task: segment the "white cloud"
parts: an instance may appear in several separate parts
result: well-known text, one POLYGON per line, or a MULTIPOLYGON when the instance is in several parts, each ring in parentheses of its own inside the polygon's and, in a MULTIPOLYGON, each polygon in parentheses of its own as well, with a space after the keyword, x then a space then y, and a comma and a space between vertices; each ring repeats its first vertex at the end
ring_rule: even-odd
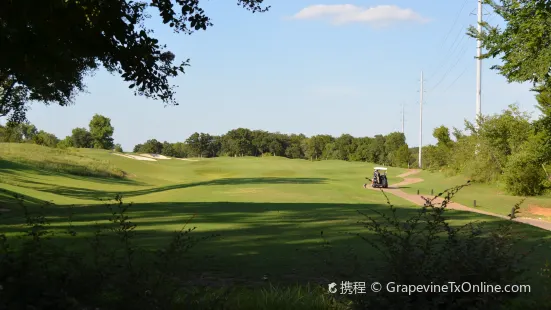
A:
POLYGON ((291 18, 304 20, 311 19, 320 19, 329 20, 332 24, 339 25, 349 23, 366 23, 376 27, 387 26, 393 23, 400 22, 413 22, 424 23, 430 21, 411 9, 406 9, 393 5, 383 5, 367 8, 357 6, 350 4, 344 4, 340 5, 315 5, 309 6, 301 10, 291 18))

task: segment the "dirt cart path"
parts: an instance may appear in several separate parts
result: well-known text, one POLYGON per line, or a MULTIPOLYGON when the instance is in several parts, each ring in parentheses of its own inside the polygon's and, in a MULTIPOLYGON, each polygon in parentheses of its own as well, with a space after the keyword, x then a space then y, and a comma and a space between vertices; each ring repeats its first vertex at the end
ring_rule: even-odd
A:
MULTIPOLYGON (((417 169, 412 169, 398 176, 404 180, 384 190, 386 193, 390 193, 404 199, 421 206, 425 204, 425 200, 419 195, 409 194, 401 190, 400 187, 425 181, 420 178, 411 178, 409 177, 422 171, 417 169)), ((453 202, 448 204, 447 208, 457 210, 477 213, 501 218, 508 219, 507 215, 501 215, 469 207, 453 202)), ((523 223, 551 231, 551 222, 529 218, 518 217, 514 219, 514 221, 523 223)), ((438 198, 434 201, 439 204, 445 199, 442 198, 438 198)), ((372 190, 381 190, 375 188, 367 187, 372 190)))

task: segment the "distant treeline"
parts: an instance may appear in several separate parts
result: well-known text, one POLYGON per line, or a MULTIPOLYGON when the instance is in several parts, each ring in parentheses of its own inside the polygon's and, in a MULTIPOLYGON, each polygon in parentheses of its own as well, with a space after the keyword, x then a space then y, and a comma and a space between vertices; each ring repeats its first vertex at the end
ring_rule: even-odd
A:
MULTIPOLYGON (((395 132, 385 135, 377 135, 373 137, 354 137, 348 134, 344 134, 338 137, 324 134, 307 137, 303 134, 291 134, 273 133, 261 130, 252 130, 244 128, 237 128, 219 136, 206 133, 194 133, 183 142, 170 143, 166 141, 162 142, 152 139, 134 147, 133 152, 138 153, 151 153, 180 158, 195 157, 246 156, 280 156, 294 159, 363 161, 399 167, 406 167, 415 163, 415 155, 410 153, 403 133, 395 132)), ((88 128, 80 127, 74 128, 70 136, 60 139, 53 134, 37 129, 35 125, 28 122, 15 124, 11 122, 5 126, 0 126, 0 142, 33 143, 49 147, 66 148, 70 147, 107 149, 122 152, 121 144, 115 144, 112 137, 115 130, 109 118, 101 115, 95 115, 90 122, 88 128)))
MULTIPOLYGON (((551 92, 541 92, 537 97, 542 116, 535 120, 528 114, 519 110, 518 106, 512 105, 499 114, 483 116, 477 120, 477 125, 466 121, 464 131, 454 128, 451 132, 445 125, 434 129, 432 134, 437 140, 437 144, 423 146, 422 169, 443 171, 452 175, 463 175, 476 182, 504 184, 507 192, 518 195, 538 195, 551 188, 548 168, 551 163, 551 92)), ((206 133, 194 133, 184 141, 173 143, 151 139, 134 147, 133 153, 152 153, 181 158, 192 157, 249 156, 279 156, 294 159, 359 161, 398 167, 418 168, 418 148, 409 148, 403 133, 396 132, 372 137, 356 137, 346 134, 336 137, 324 134, 308 137, 303 134, 288 134, 238 128, 219 136, 206 133)), ((114 130, 109 118, 95 114, 87 128, 74 128, 71 135, 61 140, 54 135, 38 129, 30 123, 10 124, 0 127, 0 142, 34 143, 50 147, 67 148, 94 148, 123 151, 119 144, 115 144, 112 137, 114 130)))
POLYGON ((310 137, 300 134, 289 134, 275 133, 259 130, 252 130, 244 128, 238 128, 229 131, 225 134, 219 136, 196 132, 183 142, 171 143, 152 139, 137 145, 132 149, 136 153, 154 153, 178 158, 195 157, 242 156, 279 156, 294 159, 325 160, 333 159, 355 161, 364 161, 402 167, 406 167, 415 160, 410 154, 404 133, 395 132, 385 135, 377 135, 373 137, 363 137, 359 138, 346 134, 336 137, 329 135, 317 135, 310 137))

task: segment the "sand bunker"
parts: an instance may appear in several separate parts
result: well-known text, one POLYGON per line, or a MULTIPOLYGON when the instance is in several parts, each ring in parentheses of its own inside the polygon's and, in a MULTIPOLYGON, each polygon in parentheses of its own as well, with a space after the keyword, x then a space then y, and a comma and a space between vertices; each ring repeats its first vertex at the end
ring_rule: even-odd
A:
POLYGON ((535 205, 529 205, 527 211, 532 214, 537 215, 548 217, 551 217, 551 208, 547 208, 535 205))
POLYGON ((190 161, 199 161, 196 159, 182 158, 178 158, 181 160, 190 161))
POLYGON ((126 154, 120 153, 112 153, 112 154, 128 158, 133 159, 145 161, 156 161, 156 159, 148 157, 133 155, 126 154))
POLYGON ((143 153, 145 154, 140 154, 140 156, 151 158, 158 159, 170 159, 172 158, 163 155, 157 154, 151 154, 143 153))

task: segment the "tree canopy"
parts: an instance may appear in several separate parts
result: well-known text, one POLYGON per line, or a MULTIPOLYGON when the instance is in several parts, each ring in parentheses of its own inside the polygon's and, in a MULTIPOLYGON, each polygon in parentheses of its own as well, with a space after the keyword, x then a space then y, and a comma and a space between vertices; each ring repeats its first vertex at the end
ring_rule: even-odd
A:
MULTIPOLYGON (((20 0, 16 1, 0 1, 0 46, 9 48, 0 48, 0 116, 9 116, 15 121, 24 120, 29 101, 37 101, 64 106, 72 103, 75 95, 85 89, 83 78, 102 66, 111 73, 119 74, 137 94, 160 100, 166 104, 176 104, 174 87, 168 80, 183 72, 185 67, 189 65, 189 59, 175 64, 175 55, 154 37, 152 29, 147 28, 143 22, 154 12, 162 18, 162 22, 175 32, 189 34, 212 26, 211 20, 200 6, 206 1, 194 0, 149 0, 133 1, 125 0, 109 1, 87 0, 44 0, 40 1, 20 0)), ((262 6, 263 0, 237 0, 237 4, 254 13, 267 11, 269 7, 262 6)))
POLYGON ((481 58, 491 58, 500 57, 503 64, 492 66, 501 74, 506 77, 509 82, 530 82, 539 89, 544 88, 551 89, 551 2, 543 0, 484 0, 484 2, 492 7, 496 14, 503 18, 506 23, 505 29, 482 22, 483 31, 479 34, 475 27, 470 27, 468 34, 472 37, 481 39, 482 46, 486 51, 481 58))
POLYGON ((90 130, 90 134, 92 138, 93 146, 94 148, 105 149, 112 149, 114 146, 113 138, 114 128, 111 124, 110 118, 97 114, 95 114, 90 122, 89 126, 90 130))

